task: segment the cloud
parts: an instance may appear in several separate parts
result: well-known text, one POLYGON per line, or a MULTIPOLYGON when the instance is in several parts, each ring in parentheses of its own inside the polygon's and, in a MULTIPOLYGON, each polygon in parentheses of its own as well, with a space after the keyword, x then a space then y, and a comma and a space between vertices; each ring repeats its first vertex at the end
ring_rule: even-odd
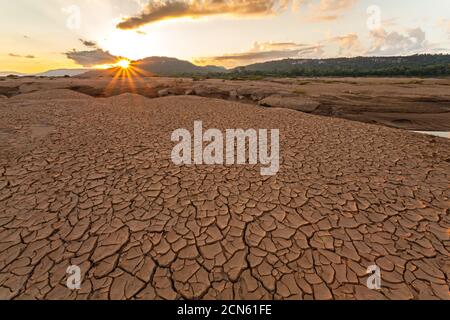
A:
POLYGON ((110 64, 115 63, 118 59, 118 57, 112 55, 108 52, 101 49, 94 50, 90 51, 76 51, 75 49, 71 51, 64 54, 68 57, 68 59, 72 60, 76 63, 84 67, 92 67, 97 65, 110 64))
POLYGON ((229 67, 233 67, 238 65, 254 63, 273 60, 292 58, 304 58, 313 55, 317 57, 322 55, 322 45, 309 45, 292 42, 267 42, 263 43, 255 42, 250 50, 245 52, 226 54, 218 56, 195 58, 193 62, 200 65, 205 65, 214 64, 229 67))
POLYGON ((357 1, 358 0, 321 0, 319 4, 319 8, 321 11, 328 12, 332 11, 337 12, 341 12, 353 6, 357 1))
POLYGON ((337 15, 315 15, 308 17, 307 21, 312 22, 324 22, 337 20, 340 17, 337 15))
POLYGON ((372 40, 371 46, 367 52, 368 55, 399 55, 421 53, 431 50, 431 46, 426 39, 426 34, 420 27, 407 30, 405 34, 394 31, 389 33, 385 28, 380 28, 370 31, 370 36, 372 40))
POLYGON ((292 0, 172 0, 160 1, 150 1, 142 12, 135 16, 129 17, 116 26, 120 29, 135 29, 145 25, 164 20, 186 17, 198 18, 203 16, 222 15, 248 16, 263 15, 270 15, 282 11, 288 7, 292 0))
POLYGON ((355 33, 351 33, 343 36, 332 37, 329 41, 337 43, 339 47, 339 55, 342 56, 353 56, 362 54, 365 51, 359 39, 359 36, 355 33))
POLYGON ((306 44, 294 42, 255 42, 250 50, 239 53, 234 53, 208 57, 193 58, 193 62, 200 65, 206 65, 213 64, 228 67, 232 67, 267 61, 291 58, 298 59, 332 57, 375 56, 400 55, 406 55, 436 51, 433 44, 427 41, 425 32, 420 28, 407 29, 406 33, 392 32, 388 32, 384 27, 371 31, 371 43, 367 46, 363 45, 358 34, 354 33, 330 37, 314 44, 306 44), (337 49, 336 54, 330 54, 335 49, 337 49))
POLYGON ((37 58, 33 55, 22 55, 13 53, 9 53, 9 55, 10 57, 19 58, 33 59, 37 58))
POLYGON ((126 18, 116 26, 120 29, 136 29, 145 25, 165 20, 187 17, 194 18, 217 15, 230 15, 243 17, 248 16, 263 16, 279 14, 290 8, 293 12, 303 9, 307 12, 309 21, 329 21, 338 19, 343 12, 351 8, 358 0, 152 0, 137 15, 126 18))
POLYGON ((97 48, 97 43, 93 41, 86 40, 79 38, 81 39, 79 39, 82 44, 87 47, 92 48, 97 48))
MULTIPOLYGON (((216 56, 195 58, 193 62, 201 65, 214 64, 228 67, 232 67, 273 60, 292 58, 296 59, 345 57, 364 56, 383 56, 408 55, 424 53, 441 52, 445 52, 449 50, 428 41, 425 31, 419 27, 408 29, 404 32, 388 30, 384 26, 370 31, 370 35, 368 43, 362 41, 360 37, 357 33, 351 33, 335 36, 331 36, 315 43, 279 42, 255 42, 250 50, 239 53, 224 54, 216 56)), ((383 21, 387 25, 391 24, 395 26, 395 19, 391 19, 383 21)))
POLYGON ((311 22, 323 22, 337 20, 343 13, 351 8, 355 5, 358 0, 303 0, 299 7, 306 6, 307 20, 311 22))
POLYGON ((308 45, 292 42, 254 42, 252 47, 249 52, 275 51, 279 51, 282 50, 286 51, 302 49, 303 48, 308 45))

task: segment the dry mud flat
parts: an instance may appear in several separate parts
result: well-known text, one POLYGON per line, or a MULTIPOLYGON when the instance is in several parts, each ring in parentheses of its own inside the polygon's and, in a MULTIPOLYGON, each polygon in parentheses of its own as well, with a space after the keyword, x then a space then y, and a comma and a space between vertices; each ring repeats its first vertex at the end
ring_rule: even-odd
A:
POLYGON ((50 90, 15 96, 0 102, 0 299, 371 299, 449 299, 450 261, 449 217, 450 140, 339 119, 315 116, 287 109, 273 109, 215 99, 186 96, 149 99, 139 95, 126 94, 107 98, 95 98, 69 90, 50 90), (258 166, 175 166, 170 160, 172 131, 179 128, 191 129, 195 120, 203 120, 204 127, 221 129, 232 128, 280 128, 281 169, 276 176, 262 177, 258 166), (84 274, 80 291, 73 291, 66 288, 67 267, 78 264, 84 274), (366 268, 374 263, 381 268, 382 290, 376 291, 366 288, 366 268))
POLYGON ((37 79, 39 78, 0 79, 0 96, 11 97, 23 94, 45 90, 68 89, 96 97, 107 97, 125 93, 135 93, 150 98, 167 96, 190 95, 227 100, 259 105, 271 108, 286 108, 312 114, 341 118, 409 130, 424 131, 450 131, 450 79, 382 78, 305 78, 273 79, 237 81, 214 79, 195 80, 184 78, 117 78, 114 82, 109 78, 80 78, 37 79))

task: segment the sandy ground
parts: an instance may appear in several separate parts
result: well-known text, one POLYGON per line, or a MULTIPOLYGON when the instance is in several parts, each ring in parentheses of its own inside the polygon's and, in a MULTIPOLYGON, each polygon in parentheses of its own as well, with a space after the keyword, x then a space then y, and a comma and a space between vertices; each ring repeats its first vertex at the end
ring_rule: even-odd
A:
POLYGON ((409 130, 424 131, 450 131, 450 79, 384 78, 317 78, 269 79, 257 81, 237 81, 210 79, 196 81, 192 79, 174 78, 140 78, 134 77, 133 80, 118 77, 113 83, 110 78, 70 78, 40 79, 36 78, 0 79, 0 96, 12 97, 21 94, 46 90, 69 89, 96 97, 107 97, 125 93, 135 93, 151 98, 173 95, 191 95, 235 101, 271 107, 288 108, 313 114, 342 118, 409 130))
MULTIPOLYGON (((387 299, 449 299, 450 261, 450 218, 449 214, 450 140, 380 126, 308 114, 288 109, 270 108, 216 99, 185 96, 148 99, 139 95, 125 94, 108 98, 96 98, 69 90, 52 90, 13 96, 0 100, 0 299, 387 299), (192 129, 195 120, 201 120, 207 128, 280 128, 281 168, 274 177, 261 177, 258 166, 175 166, 170 160, 172 130, 180 128, 192 129), (71 291, 66 286, 66 269, 71 265, 79 265, 84 276, 80 291, 71 291), (382 289, 378 291, 366 288, 366 268, 375 263, 382 269, 382 289)), ((55 86, 65 85, 56 80, 55 86)))

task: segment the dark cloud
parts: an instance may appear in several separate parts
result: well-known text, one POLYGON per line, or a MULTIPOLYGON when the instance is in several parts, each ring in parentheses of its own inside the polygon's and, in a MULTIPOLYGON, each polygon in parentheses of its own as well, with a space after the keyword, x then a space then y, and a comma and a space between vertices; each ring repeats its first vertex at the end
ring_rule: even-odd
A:
POLYGON ((72 60, 76 63, 84 67, 92 67, 97 65, 108 64, 112 64, 117 61, 118 57, 112 55, 108 52, 99 49, 95 50, 89 51, 79 51, 73 50, 69 52, 65 53, 68 59, 72 60))
POLYGON ((9 56, 11 57, 20 58, 33 59, 37 58, 33 55, 22 55, 13 53, 9 53, 9 56))
POLYGON ((143 11, 137 15, 126 19, 116 26, 120 29, 135 29, 147 24, 169 19, 185 17, 196 17, 216 15, 235 15, 240 16, 263 15, 269 15, 279 11, 285 9, 292 0, 189 0, 169 0, 167 1, 150 1, 143 11))
POLYGON ((81 39, 79 39, 82 44, 87 47, 92 48, 97 48, 97 43, 93 41, 86 40, 79 38, 81 39))

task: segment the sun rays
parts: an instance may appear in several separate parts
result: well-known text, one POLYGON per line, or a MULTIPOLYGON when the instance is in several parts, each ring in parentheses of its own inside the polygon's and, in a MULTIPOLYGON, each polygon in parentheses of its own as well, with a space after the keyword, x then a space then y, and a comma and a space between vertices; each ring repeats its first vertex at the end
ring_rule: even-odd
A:
POLYGON ((113 77, 105 89, 104 94, 105 96, 109 96, 113 95, 117 93, 125 93, 127 92, 137 94, 138 92, 137 88, 136 83, 139 82, 143 83, 144 81, 142 77, 147 73, 140 69, 131 61, 127 59, 119 59, 113 66, 110 70, 113 74, 113 77))
POLYGON ((118 61, 116 65, 119 67, 121 67, 123 69, 128 69, 130 66, 131 62, 129 60, 125 59, 122 59, 118 61))

